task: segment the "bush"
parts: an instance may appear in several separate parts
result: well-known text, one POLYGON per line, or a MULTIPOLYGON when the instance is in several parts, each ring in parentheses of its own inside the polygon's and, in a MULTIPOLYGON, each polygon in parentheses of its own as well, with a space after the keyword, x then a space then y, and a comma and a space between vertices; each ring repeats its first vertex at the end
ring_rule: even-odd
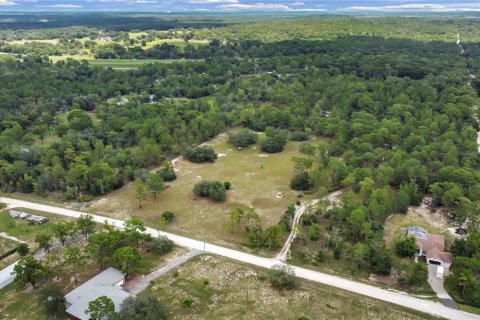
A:
POLYGON ((190 161, 196 163, 210 162, 214 162, 217 158, 217 154, 211 146, 199 146, 199 147, 187 149, 184 155, 185 158, 190 161))
POLYGON ((395 246, 395 250, 398 255, 402 257, 413 257, 418 250, 415 242, 415 238, 413 237, 404 237, 406 238, 402 238, 396 242, 395 246))
POLYGON ((413 286, 420 287, 425 284, 427 283, 428 277, 428 272, 427 265, 423 263, 411 263, 407 269, 407 273, 406 277, 401 279, 400 281, 409 286, 413 286))
POLYGON ((194 194, 200 197, 207 197, 215 201, 224 201, 226 197, 226 189, 224 184, 218 181, 208 181, 204 180, 199 182, 194 186, 193 190, 194 194))
POLYGON ((308 190, 312 187, 312 183, 311 183, 309 174, 307 172, 303 172, 301 173, 295 174, 291 181, 290 185, 291 189, 299 191, 304 191, 308 190))
POLYGON ((173 249, 174 245, 174 242, 167 237, 165 236, 159 236, 153 240, 151 247, 152 252, 156 253, 157 254, 163 254, 169 252, 173 249))
POLYGON ((26 256, 29 252, 29 248, 27 244, 26 243, 22 243, 17 246, 16 251, 20 256, 26 256))
POLYGON ((170 211, 166 211, 162 213, 162 217, 165 221, 172 222, 174 219, 174 213, 170 211))
POLYGON ((169 168, 160 169, 160 170, 156 172, 162 177, 165 182, 170 182, 176 180, 177 177, 175 172, 174 169, 169 168))
POLYGON ((226 190, 230 190, 231 188, 231 183, 227 181, 225 183, 224 181, 224 186, 226 190))
POLYGON ((161 304, 157 297, 156 297, 151 294, 145 294, 135 297, 130 297, 125 300, 122 304, 122 310, 120 313, 120 320, 139 320, 150 319, 163 320, 167 318, 165 312, 164 308, 161 304))
POLYGON ((228 142, 234 145, 235 147, 240 148, 248 147, 248 146, 256 143, 257 141, 257 134, 247 129, 243 129, 235 133, 230 134, 228 142))
POLYGON ((391 272, 392 263, 392 259, 391 255, 388 251, 384 250, 375 250, 374 249, 371 263, 372 271, 373 273, 381 275, 389 275, 391 272))
POLYGON ((47 315, 59 318, 65 318, 66 314, 65 313, 66 308, 65 307, 65 300, 64 295, 60 286, 56 284, 51 284, 41 290, 40 295, 40 299, 44 306, 45 312, 47 315))
POLYGON ((185 308, 189 308, 191 307, 193 303, 193 299, 189 297, 187 298, 185 298, 182 302, 182 306, 185 308))
POLYGON ((272 270, 270 274, 270 282, 272 286, 278 289, 293 289, 295 286, 295 274, 293 268, 289 266, 280 265, 272 266, 272 270))
POLYGON ((313 223, 308 229, 308 236, 310 240, 315 241, 319 240, 321 236, 321 228, 319 224, 313 223))
POLYGON ((266 133, 266 138, 261 142, 260 146, 262 152, 271 153, 277 153, 283 151, 285 145, 287 141, 287 133, 283 130, 279 129, 267 128, 266 133))
POLYGON ((309 136, 308 133, 304 132, 296 131, 290 135, 290 140, 295 141, 305 141, 309 140, 309 136))

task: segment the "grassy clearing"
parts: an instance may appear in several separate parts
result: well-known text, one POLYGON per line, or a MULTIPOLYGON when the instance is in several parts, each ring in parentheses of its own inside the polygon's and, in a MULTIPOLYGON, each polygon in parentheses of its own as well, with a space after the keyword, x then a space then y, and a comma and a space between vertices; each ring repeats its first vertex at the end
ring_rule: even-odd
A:
POLYGON ((143 65, 151 63, 176 63, 198 61, 190 59, 143 59, 139 60, 133 59, 95 59, 92 55, 86 54, 88 55, 72 55, 54 56, 50 56, 49 58, 51 62, 55 63, 59 61, 65 61, 68 59, 79 60, 77 61, 87 60, 91 66, 95 66, 107 68, 128 69, 132 69, 137 68, 143 65))
POLYGON ((29 43, 37 42, 38 43, 52 44, 55 45, 59 44, 59 39, 34 39, 32 40, 19 40, 5 41, 5 43, 12 45, 23 45, 29 43))
POLYGON ((269 283, 267 270, 253 267, 215 256, 199 256, 178 268, 176 272, 169 273, 159 278, 147 290, 158 296, 165 306, 170 319, 298 319, 303 316, 309 319, 393 319, 432 319, 434 318, 416 312, 330 287, 299 280, 297 290, 283 292, 273 289, 269 283), (190 308, 182 307, 182 301, 187 298, 191 298, 194 302, 190 308))
POLYGON ((411 207, 407 214, 396 214, 389 217, 386 222, 384 228, 384 237, 387 247, 393 249, 395 244, 396 239, 406 234, 407 226, 419 226, 426 229, 428 232, 436 234, 443 234, 445 237, 446 245, 453 243, 454 238, 452 234, 439 222, 438 213, 430 213, 429 210, 419 207, 411 207))
MULTIPOLYGON (((245 240, 243 234, 230 234, 230 218, 225 213, 234 208, 250 206, 255 208, 262 218, 265 226, 277 223, 287 206, 297 200, 298 192, 292 191, 289 187, 290 180, 293 170, 292 156, 299 156, 299 142, 290 142, 282 153, 269 155, 260 153, 257 147, 250 147, 239 152, 232 146, 227 143, 227 134, 218 137, 209 143, 220 155, 215 163, 195 164, 182 159, 178 161, 177 179, 155 199, 150 195, 143 205, 143 209, 138 210, 138 204, 135 199, 133 184, 129 184, 99 200, 90 207, 91 211, 101 211, 112 217, 124 219, 135 214, 152 226, 158 225, 161 215, 165 211, 171 211, 175 213, 175 220, 165 227, 170 231, 226 245, 239 244, 245 240), (204 199, 196 199, 192 191, 194 185, 202 179, 211 180, 230 181, 233 189, 227 192, 227 200, 221 204, 204 199), (278 192, 283 193, 284 197, 277 197, 278 192)), ((306 196, 301 201, 309 199, 313 196, 306 196)))

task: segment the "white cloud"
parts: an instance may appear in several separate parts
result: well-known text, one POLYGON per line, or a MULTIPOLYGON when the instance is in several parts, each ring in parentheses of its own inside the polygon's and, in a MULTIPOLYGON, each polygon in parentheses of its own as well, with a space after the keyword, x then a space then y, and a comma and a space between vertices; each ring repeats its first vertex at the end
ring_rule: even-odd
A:
POLYGON ((297 1, 299 2, 294 2, 289 4, 289 5, 294 6, 302 6, 306 4, 303 2, 301 2, 297 1))
POLYGON ((235 4, 240 2, 237 0, 186 0, 188 1, 183 1, 185 2, 193 4, 202 4, 219 3, 230 3, 235 4))
POLYGON ((473 3, 463 3, 441 4, 405 4, 401 5, 379 6, 353 6, 345 8, 343 10, 354 11, 433 11, 437 12, 460 11, 480 11, 480 2, 475 2, 473 3))
POLYGON ((0 0, 0 6, 10 6, 18 4, 14 2, 13 1, 5 0, 0 0))
POLYGON ((263 3, 247 4, 242 4, 238 3, 236 4, 227 4, 218 6, 218 8, 226 10, 290 10, 291 8, 286 5, 280 4, 267 4, 263 3))
POLYGON ((84 6, 73 4, 56 4, 51 6, 53 8, 81 8, 84 6))

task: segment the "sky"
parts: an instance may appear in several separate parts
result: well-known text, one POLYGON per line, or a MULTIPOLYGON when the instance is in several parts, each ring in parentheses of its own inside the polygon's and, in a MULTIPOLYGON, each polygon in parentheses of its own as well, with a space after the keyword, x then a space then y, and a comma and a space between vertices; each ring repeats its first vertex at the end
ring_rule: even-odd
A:
POLYGON ((364 11, 387 12, 459 12, 480 11, 480 1, 454 0, 340 0, 238 0, 0 0, 0 12, 5 11, 155 11, 188 12, 216 11, 223 12, 254 11, 314 12, 353 12, 364 11))

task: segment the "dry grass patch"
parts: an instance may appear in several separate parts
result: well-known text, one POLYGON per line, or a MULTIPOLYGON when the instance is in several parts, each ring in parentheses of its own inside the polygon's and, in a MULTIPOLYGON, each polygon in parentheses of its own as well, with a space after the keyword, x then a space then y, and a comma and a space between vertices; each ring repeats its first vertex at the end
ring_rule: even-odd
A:
POLYGON ((268 279, 268 270, 256 268, 216 256, 199 256, 188 262, 174 271, 156 280, 154 285, 150 286, 147 290, 158 296, 165 306, 171 319, 297 319, 303 316, 309 319, 353 319, 357 320, 366 319, 432 319, 431 317, 372 299, 329 287, 304 281, 298 280, 298 289, 282 292, 272 288, 268 279), (184 307, 181 302, 188 298, 193 300, 192 306, 188 308, 184 307))
MULTIPOLYGON (((138 204, 134 195, 134 187, 131 183, 99 200, 91 206, 90 210, 104 212, 108 215, 117 218, 126 219, 131 215, 136 215, 151 225, 157 225, 164 210, 175 212, 175 220, 166 226, 168 231, 208 240, 225 245, 238 244, 244 241, 244 234, 230 234, 230 220, 226 212, 234 208, 250 206, 255 208, 262 218, 265 226, 277 223, 287 206, 297 200, 298 192, 292 191, 289 187, 290 180, 293 173, 293 165, 291 158, 299 155, 299 142, 289 142, 282 153, 274 154, 264 154, 260 152, 258 146, 249 147, 239 152, 231 145, 227 143, 227 135, 223 134, 209 143, 220 156, 215 163, 194 164, 182 159, 177 161, 178 178, 155 199, 150 195, 143 205, 143 209, 138 209, 138 204), (227 200, 221 203, 196 198, 192 191, 195 184, 202 179, 209 180, 230 181, 233 188, 227 192, 227 200), (276 197, 280 192, 284 197, 276 197)), ((305 196, 302 201, 309 199, 312 196, 305 196)))

